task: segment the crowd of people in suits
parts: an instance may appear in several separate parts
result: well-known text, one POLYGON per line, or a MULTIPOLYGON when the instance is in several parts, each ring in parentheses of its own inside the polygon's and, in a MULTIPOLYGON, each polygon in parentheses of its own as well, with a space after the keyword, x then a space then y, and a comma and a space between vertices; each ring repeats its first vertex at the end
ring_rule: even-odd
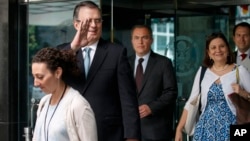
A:
MULTIPOLYGON (((151 28, 145 25, 138 25, 133 28, 131 34, 131 41, 135 50, 135 54, 128 59, 126 48, 120 45, 106 41, 101 38, 102 30, 102 20, 100 8, 93 1, 83 1, 76 5, 73 14, 73 24, 76 30, 75 36, 71 42, 58 45, 57 48, 45 48, 39 51, 33 59, 32 68, 32 73, 34 77, 34 85, 49 95, 44 96, 40 102, 33 140, 40 141, 56 140, 65 141, 71 140, 72 141, 125 141, 171 141, 174 133, 173 128, 173 115, 176 97, 177 97, 177 84, 174 69, 171 60, 155 53, 151 50, 151 46, 153 39, 151 28), (69 58, 76 58, 79 71, 78 75, 72 75, 68 74, 69 70, 64 68, 71 68, 65 64, 69 58), (136 80, 137 74, 138 58, 144 59, 141 65, 141 78, 136 80), (73 52, 71 55, 63 52, 73 52), (60 126, 56 123, 60 120, 60 126), (68 58, 63 57, 65 54, 68 58), (64 58, 63 62, 60 58, 64 58)), ((76 72, 73 67, 71 71, 76 72)), ((76 64, 71 61, 71 65, 76 64)))
MULTIPOLYGON (((46 141, 50 140, 73 141, 172 141, 175 135, 175 141, 182 141, 182 128, 186 121, 188 105, 198 88, 198 78, 200 71, 198 69, 194 82, 193 88, 189 99, 185 107, 175 134, 173 126, 173 118, 177 93, 177 82, 174 68, 170 59, 154 52, 150 49, 153 42, 152 29, 146 25, 135 25, 131 31, 131 42, 135 53, 131 56, 127 57, 127 53, 126 48, 121 45, 109 42, 101 38, 102 30, 102 24, 101 9, 93 1, 83 1, 76 5, 73 14, 73 26, 77 30, 72 42, 59 45, 55 48, 50 47, 40 50, 35 56, 32 61, 32 73, 34 77, 34 85, 47 94, 39 103, 38 115, 33 138, 34 141, 46 141)), ((250 76, 247 70, 250 66, 249 60, 250 34, 250 26, 246 22, 235 26, 233 38, 238 49, 236 59, 234 59, 234 55, 230 48, 227 40, 222 33, 214 33, 207 39, 206 44, 204 64, 208 68, 206 72, 201 86, 202 92, 205 96, 202 97, 202 115, 198 124, 194 136, 194 140, 209 140, 211 133, 214 138, 218 137, 223 140, 228 140, 229 125, 235 123, 235 112, 226 95, 232 92, 249 94, 250 90, 247 86, 250 82, 250 76), (237 66, 241 73, 242 81, 241 85, 234 84, 234 79, 231 79, 235 72, 237 66), (208 130, 208 126, 217 127, 226 132, 219 133, 215 130, 208 130), (240 53, 247 53, 245 60, 242 61, 240 53), (223 125, 215 123, 223 117, 223 125), (206 123, 208 118, 211 120, 215 120, 213 124, 206 123), (239 64, 246 65, 246 68, 236 65, 235 61, 239 64), (226 116, 220 115, 226 110, 226 116), (218 114, 213 110, 217 108, 218 114), (214 97, 219 97, 216 102, 214 97), (220 105, 226 105, 222 109, 220 105), (214 115, 209 118, 208 115, 214 115)))

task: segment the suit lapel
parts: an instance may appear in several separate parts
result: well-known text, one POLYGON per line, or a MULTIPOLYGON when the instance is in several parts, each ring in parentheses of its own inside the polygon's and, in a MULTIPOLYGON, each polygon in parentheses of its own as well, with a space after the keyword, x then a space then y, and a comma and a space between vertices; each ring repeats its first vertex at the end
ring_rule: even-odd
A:
MULTIPOLYGON (((132 70, 134 70, 135 70, 135 65, 134 67, 135 63, 135 55, 134 55, 130 57, 129 62, 132 70)), ((133 75, 134 75, 134 71, 133 71, 133 75)))
POLYGON ((138 95, 139 97, 144 88, 144 86, 146 83, 153 69, 155 64, 156 64, 156 60, 155 59, 154 54, 151 50, 151 53, 149 57, 147 65, 145 70, 144 75, 142 82, 142 87, 140 91, 139 90, 138 95))
MULTIPOLYGON (((77 54, 78 63, 79 69, 80 67, 81 72, 84 72, 82 74, 85 74, 84 64, 83 66, 84 62, 82 53, 82 49, 79 49, 76 54, 77 54)), ((84 76, 85 76, 86 75, 84 75, 84 76)))

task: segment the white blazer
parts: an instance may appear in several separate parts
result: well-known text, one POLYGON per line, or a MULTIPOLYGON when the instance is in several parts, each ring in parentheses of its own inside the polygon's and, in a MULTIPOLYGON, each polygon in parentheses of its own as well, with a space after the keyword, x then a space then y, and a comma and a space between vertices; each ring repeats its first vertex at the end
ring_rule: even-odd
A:
MULTIPOLYGON (((236 110, 234 106, 228 96, 234 92, 231 85, 232 83, 236 83, 236 69, 223 75, 224 76, 219 76, 214 73, 208 68, 207 68, 203 79, 201 83, 201 110, 203 114, 203 112, 206 106, 207 102, 207 96, 209 89, 214 82, 218 79, 220 79, 222 86, 223 91, 228 105, 235 116, 236 114, 236 110)), ((238 65, 239 73, 240 83, 239 83, 241 87, 245 89, 248 92, 250 92, 250 75, 246 68, 241 65, 239 67, 238 65)), ((194 98, 198 95, 199 91, 199 82, 201 70, 201 67, 200 67, 196 74, 193 85, 191 93, 189 98, 185 105, 184 109, 188 110, 190 105, 190 102, 194 100, 194 98)))

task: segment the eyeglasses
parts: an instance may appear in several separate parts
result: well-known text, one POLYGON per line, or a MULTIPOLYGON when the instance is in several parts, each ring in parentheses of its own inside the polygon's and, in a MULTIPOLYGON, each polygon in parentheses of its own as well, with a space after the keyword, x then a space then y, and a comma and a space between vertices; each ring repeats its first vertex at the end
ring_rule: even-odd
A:
MULTIPOLYGON (((96 19, 89 19, 90 24, 91 23, 94 22, 95 24, 99 24, 103 22, 104 21, 100 18, 96 19)), ((81 20, 76 20, 77 22, 81 22, 81 20)))

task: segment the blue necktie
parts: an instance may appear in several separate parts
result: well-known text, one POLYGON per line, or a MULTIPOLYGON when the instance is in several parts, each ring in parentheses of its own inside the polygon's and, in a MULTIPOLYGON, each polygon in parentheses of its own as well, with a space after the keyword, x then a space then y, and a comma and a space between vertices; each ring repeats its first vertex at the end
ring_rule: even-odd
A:
POLYGON ((85 75, 87 79, 87 77, 90 65, 90 52, 91 48, 87 47, 84 49, 85 53, 84 61, 85 75))

